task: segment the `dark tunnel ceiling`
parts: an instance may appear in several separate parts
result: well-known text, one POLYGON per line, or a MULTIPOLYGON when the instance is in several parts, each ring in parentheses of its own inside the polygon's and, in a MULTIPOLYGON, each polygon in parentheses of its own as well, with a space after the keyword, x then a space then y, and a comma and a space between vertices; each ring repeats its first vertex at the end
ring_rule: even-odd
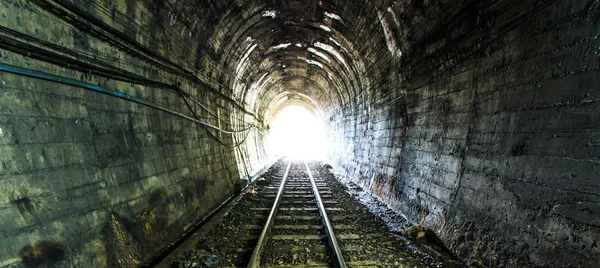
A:
POLYGON ((191 26, 201 24, 203 29, 194 37, 217 59, 223 73, 219 79, 233 90, 235 99, 241 100, 259 114, 264 115, 276 98, 288 93, 297 93, 312 98, 319 106, 342 107, 358 96, 360 92, 369 90, 370 80, 377 79, 375 70, 366 70, 364 65, 373 66, 369 59, 376 58, 373 51, 385 51, 400 56, 400 49, 394 40, 398 26, 390 6, 368 1, 317 1, 313 0, 279 1, 209 1, 188 0, 175 2, 174 6, 183 16, 191 26))

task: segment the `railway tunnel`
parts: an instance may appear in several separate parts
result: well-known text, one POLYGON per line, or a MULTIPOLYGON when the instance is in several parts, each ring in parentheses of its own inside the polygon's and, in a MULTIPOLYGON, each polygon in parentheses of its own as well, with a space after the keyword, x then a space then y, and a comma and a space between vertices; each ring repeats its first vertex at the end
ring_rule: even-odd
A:
POLYGON ((599 2, 595 0, 568 1, 504 0, 403 0, 289 0, 168 0, 139 1, 1 0, 0 8, 0 267, 133 267, 146 265, 226 203, 288 151, 277 151, 284 144, 296 143, 306 157, 319 150, 320 161, 330 165, 340 181, 356 184, 394 210, 402 212, 410 222, 432 231, 452 254, 467 266, 594 267, 600 260, 600 151, 599 2), (293 108, 310 119, 305 127, 285 132, 305 120, 277 119, 293 108), (277 131, 284 131, 277 142, 270 140, 277 131), (321 145, 306 143, 312 135, 321 145))

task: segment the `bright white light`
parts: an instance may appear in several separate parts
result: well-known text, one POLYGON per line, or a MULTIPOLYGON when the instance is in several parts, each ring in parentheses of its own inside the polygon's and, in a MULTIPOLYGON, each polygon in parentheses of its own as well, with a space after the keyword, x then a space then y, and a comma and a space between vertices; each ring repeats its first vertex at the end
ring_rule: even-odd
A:
POLYGON ((337 45, 337 46, 342 47, 342 46, 338 41, 331 37, 329 37, 329 41, 330 40, 337 45))
POLYGON ((336 14, 327 12, 324 12, 324 15, 332 19, 339 20, 341 20, 340 16, 336 14))
POLYGON ((275 50, 284 49, 290 46, 292 44, 290 43, 284 43, 282 44, 281 44, 271 47, 271 49, 275 50))
POLYGON ((322 69, 323 69, 323 65, 320 62, 307 59, 304 60, 309 64, 314 65, 315 65, 321 68, 322 69))
POLYGON ((266 17, 275 18, 277 16, 277 12, 273 10, 264 10, 262 13, 262 17, 266 17))
POLYGON ((343 56, 333 47, 327 44, 319 42, 315 42, 314 45, 316 47, 326 51, 333 55, 335 57, 348 69, 347 64, 343 56))
POLYGON ((308 51, 320 57, 329 63, 331 62, 329 58, 323 53, 315 49, 315 48, 310 47, 309 46, 308 51))
POLYGON ((295 159, 303 159, 326 160, 328 150, 327 139, 325 129, 321 122, 307 109, 299 106, 290 106, 281 110, 273 121, 270 126, 271 130, 266 143, 267 151, 271 156, 278 157, 289 157, 295 159))
POLYGON ((319 25, 320 28, 328 32, 331 32, 331 29, 328 27, 324 25, 319 25))

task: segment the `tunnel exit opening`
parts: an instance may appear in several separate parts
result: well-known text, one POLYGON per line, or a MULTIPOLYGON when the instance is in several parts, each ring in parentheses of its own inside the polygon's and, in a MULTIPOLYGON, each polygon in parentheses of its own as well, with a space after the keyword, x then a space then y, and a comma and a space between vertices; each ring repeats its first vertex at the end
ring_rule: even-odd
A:
POLYGON ((316 116, 308 109, 304 107, 292 105, 281 109, 274 118, 270 125, 270 130, 265 142, 266 150, 270 157, 278 158, 287 157, 294 159, 311 160, 326 160, 329 148, 328 148, 326 131, 321 119, 316 116))

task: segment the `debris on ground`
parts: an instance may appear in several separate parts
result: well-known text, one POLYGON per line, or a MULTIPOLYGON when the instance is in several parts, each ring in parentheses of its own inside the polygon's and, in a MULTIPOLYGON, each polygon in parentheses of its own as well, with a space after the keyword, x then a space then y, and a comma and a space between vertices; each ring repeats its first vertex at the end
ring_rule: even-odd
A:
POLYGON ((403 236, 413 240, 425 239, 425 237, 427 234, 427 232, 431 232, 428 228, 422 225, 418 224, 407 228, 402 229, 402 234, 403 236))
POLYGON ((218 265, 218 257, 214 255, 212 255, 203 259, 203 264, 207 267, 213 267, 217 265, 218 265))
POLYGON ((258 193, 256 189, 253 188, 248 191, 248 195, 252 197, 255 197, 258 193))
MULTIPOLYGON (((343 185, 325 165, 315 165, 311 162, 310 166, 314 175, 322 180, 330 187, 331 199, 339 210, 328 211, 328 215, 337 231, 336 235, 358 235, 359 239, 344 239, 338 240, 347 262, 372 267, 459 267, 462 266, 436 245, 429 244, 427 240, 428 234, 427 230, 421 227, 409 228, 413 225, 401 215, 390 211, 387 207, 376 202, 368 205, 360 201, 369 194, 358 187, 343 185), (416 242, 400 235, 405 228, 409 237, 416 237, 416 242)), ((273 198, 266 194, 258 195, 258 192, 265 193, 276 191, 272 186, 260 186, 255 184, 248 190, 248 194, 241 198, 210 232, 201 238, 193 249, 172 259, 172 267, 229 267, 237 267, 247 265, 268 212, 257 209, 271 207, 273 198), (261 211, 263 215, 256 215, 261 211)), ((264 255, 265 260, 273 264, 316 265, 329 258, 329 250, 323 247, 323 243, 317 240, 273 240, 268 254, 264 255)), ((279 162, 261 177, 269 183, 279 178, 286 167, 279 162)), ((314 226, 319 222, 311 223, 300 220, 291 224, 314 226)), ((286 216, 287 211, 282 211, 277 215, 286 216)), ((283 230, 279 230, 281 234, 286 234, 283 230)))

